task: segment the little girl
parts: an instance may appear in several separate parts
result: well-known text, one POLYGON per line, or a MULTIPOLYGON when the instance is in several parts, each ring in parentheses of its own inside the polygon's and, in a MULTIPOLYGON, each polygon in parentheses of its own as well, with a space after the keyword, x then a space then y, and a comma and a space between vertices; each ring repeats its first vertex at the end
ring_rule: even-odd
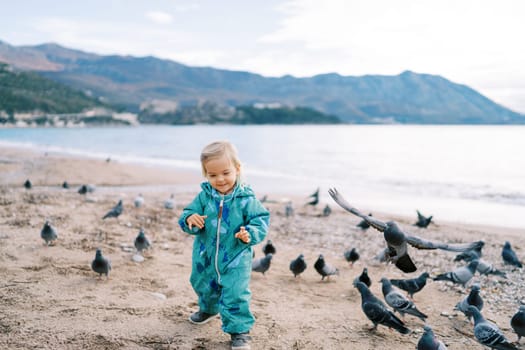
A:
POLYGON ((210 144, 204 148, 201 154, 202 173, 208 181, 201 184, 202 191, 195 198, 183 211, 178 223, 186 233, 195 235, 192 257, 192 270, 190 281, 198 297, 199 310, 191 315, 189 321, 195 324, 204 324, 220 313, 223 331, 231 335, 231 349, 250 349, 250 338, 248 334, 255 321, 250 309, 251 292, 249 288, 252 258, 252 246, 263 241, 266 237, 269 223, 269 213, 255 196, 251 188, 240 183, 241 166, 235 147, 227 141, 218 141, 210 144))

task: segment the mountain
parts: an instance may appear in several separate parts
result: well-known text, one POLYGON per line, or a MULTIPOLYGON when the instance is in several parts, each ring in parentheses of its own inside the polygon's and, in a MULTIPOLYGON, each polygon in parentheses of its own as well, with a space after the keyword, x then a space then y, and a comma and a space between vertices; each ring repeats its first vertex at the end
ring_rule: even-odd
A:
POLYGON ((142 105, 155 101, 173 101, 179 106, 196 105, 205 101, 233 107, 251 105, 258 103, 268 104, 277 103, 286 106, 308 107, 353 123, 406 123, 429 124, 502 124, 525 123, 525 116, 503 107, 465 85, 457 84, 439 76, 406 71, 396 76, 368 75, 357 77, 334 74, 324 74, 306 78, 297 78, 289 75, 276 78, 251 73, 204 67, 191 67, 172 61, 153 57, 103 56, 70 49, 54 44, 15 47, 0 41, 0 60, 20 69, 37 71, 44 76, 100 97, 114 104, 120 104, 130 111, 139 112, 142 105))

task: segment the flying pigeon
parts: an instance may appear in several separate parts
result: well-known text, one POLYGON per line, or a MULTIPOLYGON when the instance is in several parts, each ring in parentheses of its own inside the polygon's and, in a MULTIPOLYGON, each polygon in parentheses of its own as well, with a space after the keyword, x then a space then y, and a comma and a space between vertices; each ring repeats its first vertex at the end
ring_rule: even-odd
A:
MULTIPOLYGON (((367 221, 363 219, 364 220, 362 220, 357 224, 355 225, 358 227, 362 229, 363 230, 367 230, 370 226, 370 225, 367 221)), ((369 212, 368 216, 372 216, 371 212, 370 214, 369 212)))
POLYGON ((328 280, 331 275, 339 275, 339 270, 325 262, 324 257, 322 254, 320 254, 314 265, 315 270, 322 276, 322 281, 326 276, 328 280))
POLYGON ((460 284, 464 287, 471 280, 475 273, 479 262, 478 260, 472 260, 468 265, 456 268, 452 271, 441 274, 432 279, 436 281, 439 280, 443 280, 452 281, 453 283, 460 284))
POLYGON ((425 286, 428 278, 429 278, 429 273, 424 271, 419 277, 411 279, 390 279, 390 282, 395 286, 407 292, 408 296, 413 299, 413 295, 418 292, 422 290, 425 286))
POLYGON ((29 190, 30 189, 32 188, 32 183, 28 178, 24 183, 24 187, 29 190))
POLYGON ((419 341, 417 345, 417 350, 446 350, 447 348, 442 341, 438 340, 435 336, 433 331, 431 327, 425 324, 424 328, 424 332, 419 341))
POLYGON ((101 249, 97 249, 95 259, 92 261, 91 266, 93 271, 99 274, 99 278, 102 274, 105 274, 107 278, 108 276, 109 278, 109 272, 111 269, 111 263, 109 259, 104 257, 102 253, 101 249))
POLYGON ((362 310, 369 320, 373 322, 374 326, 371 330, 376 330, 379 324, 392 328, 402 334, 407 334, 411 332, 398 317, 393 314, 368 288, 363 282, 357 282, 355 286, 360 292, 362 301, 361 306, 362 310))
POLYGON ((365 267, 360 275, 358 276, 354 279, 353 283, 354 287, 357 283, 357 282, 361 282, 365 284, 368 287, 370 287, 372 283, 372 282, 368 274, 368 269, 365 267))
POLYGON ((151 244, 148 238, 147 238, 143 229, 141 229, 135 239, 134 244, 137 250, 137 252, 142 253, 143 250, 148 250, 151 245, 151 244))
POLYGON ((400 313, 404 317, 405 313, 415 316, 419 318, 424 322, 428 316, 423 313, 416 308, 415 304, 393 287, 388 278, 384 277, 379 281, 382 283, 382 292, 386 302, 390 306, 396 311, 400 313))
POLYGON ((475 306, 480 312, 482 309, 484 304, 483 300, 480 295, 480 286, 478 283, 474 283, 471 288, 470 293, 459 302, 456 305, 454 309, 463 312, 469 320, 472 318, 472 315, 468 313, 468 307, 471 305, 475 306))
POLYGON ((419 210, 416 210, 418 218, 418 220, 414 225, 421 228, 427 228, 429 224, 430 224, 433 217, 434 216, 431 216, 427 217, 420 213, 419 210))
POLYGON ((485 260, 480 258, 481 259, 478 259, 479 263, 477 267, 477 271, 481 274, 487 275, 491 274, 500 276, 506 278, 506 273, 499 270, 492 264, 485 260))
POLYGON ((270 264, 272 259, 272 254, 270 253, 261 258, 252 260, 252 271, 259 272, 260 272, 264 275, 266 271, 270 268, 270 264))
POLYGON ((134 200, 134 206, 137 208, 139 208, 143 206, 144 202, 144 196, 143 198, 142 194, 138 194, 138 195, 134 200))
POLYGON ((48 222, 50 221, 46 221, 41 231, 40 235, 43 240, 44 240, 46 245, 48 246, 54 241, 58 238, 57 232, 55 228, 48 222))
POLYGON ((294 275, 294 277, 296 277, 306 270, 307 265, 304 259, 304 255, 300 254, 297 258, 291 261, 290 265, 290 269, 294 275))
POLYGON ((468 307, 468 312, 473 315, 474 319, 474 334, 477 341, 481 344, 490 348, 500 350, 517 350, 518 348, 507 340, 497 325, 485 319, 480 312, 476 307, 472 305, 468 307))
POLYGON ((350 250, 345 251, 344 254, 345 260, 350 263, 350 264, 353 268, 353 264, 360 258, 360 256, 355 247, 350 250))
POLYGON ((518 339, 517 340, 518 343, 520 341, 521 337, 525 336, 525 305, 520 305, 518 312, 511 318, 510 324, 514 331, 517 335, 518 339))
POLYGON ((420 249, 440 249, 450 251, 462 252, 468 250, 475 249, 480 243, 480 241, 466 244, 450 244, 439 242, 434 242, 425 240, 416 236, 409 235, 401 230, 393 220, 385 223, 372 217, 363 214, 358 210, 352 206, 340 195, 336 189, 330 189, 329 194, 341 207, 355 215, 360 217, 368 222, 373 227, 384 234, 384 237, 389 249, 388 253, 390 261, 394 262, 396 266, 404 272, 415 272, 417 268, 408 254, 408 244, 420 249))
POLYGON ((263 246, 262 250, 264 254, 265 255, 266 255, 270 254, 275 255, 276 251, 276 249, 271 240, 267 240, 266 244, 263 246))
POLYGON ((320 188, 317 188, 317 189, 314 193, 309 196, 308 197, 308 198, 312 197, 312 199, 304 205, 310 205, 315 207, 319 202, 319 194, 320 188))
POLYGON ((123 203, 120 199, 116 206, 114 206, 111 210, 106 213, 102 219, 110 218, 113 217, 117 218, 122 214, 123 210, 123 203))
POLYGON ((171 194, 169 199, 167 199, 164 203, 164 208, 167 209, 174 209, 175 207, 175 203, 174 194, 171 194))
POLYGON ((522 268, 522 264, 518 258, 516 254, 512 248, 510 242, 506 241, 502 250, 502 257, 505 264, 512 265, 517 267, 522 268))

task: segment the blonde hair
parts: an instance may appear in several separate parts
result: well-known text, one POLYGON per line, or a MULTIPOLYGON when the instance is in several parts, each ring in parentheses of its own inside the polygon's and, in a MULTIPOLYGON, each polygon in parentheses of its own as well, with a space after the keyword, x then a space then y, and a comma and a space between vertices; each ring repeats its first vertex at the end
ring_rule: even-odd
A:
POLYGON ((205 166, 206 162, 210 160, 219 158, 225 156, 230 159, 235 168, 238 169, 239 175, 240 177, 241 163, 238 157, 237 150, 233 144, 228 141, 217 141, 209 144, 202 150, 200 158, 201 162, 201 168, 203 176, 207 178, 207 172, 205 166))

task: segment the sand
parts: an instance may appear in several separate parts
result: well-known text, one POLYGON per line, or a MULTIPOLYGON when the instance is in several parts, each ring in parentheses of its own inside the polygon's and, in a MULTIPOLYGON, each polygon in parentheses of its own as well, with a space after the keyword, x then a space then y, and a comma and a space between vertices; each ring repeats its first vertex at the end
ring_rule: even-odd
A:
MULTIPOLYGON (((199 326, 188 323, 188 316, 197 309, 196 297, 189 282, 193 238, 180 230, 176 222, 182 209, 198 191, 201 178, 197 173, 168 168, 155 168, 95 159, 79 158, 1 147, 0 156, 0 349, 229 349, 229 336, 221 331, 220 318, 199 326), (133 261, 133 241, 142 226, 154 245, 141 264, 133 261), (97 247, 111 259, 113 267, 108 279, 99 277, 89 268, 97 247), (53 246, 45 246, 39 232, 47 218, 58 230, 59 238, 53 246), (124 201, 124 213, 117 219, 101 220, 102 216, 120 200, 124 201), (178 203, 175 210, 164 209, 163 203, 173 192, 178 203), (97 190, 86 195, 77 194, 81 184, 93 184, 97 190), (135 208, 132 201, 141 192, 146 201, 142 208, 135 208), (27 191, 22 185, 27 178, 33 182, 33 188, 27 191), (66 179, 71 189, 60 187, 66 179)), ((379 263, 374 257, 384 246, 382 235, 373 229, 363 232, 355 227, 359 219, 331 204, 333 212, 329 217, 321 217, 322 208, 304 208, 305 198, 294 200, 295 216, 285 218, 283 199, 267 194, 270 202, 266 204, 272 215, 269 235, 278 250, 266 275, 253 272, 251 286, 253 295, 252 310, 257 320, 252 332, 252 349, 414 349, 425 324, 417 318, 406 316, 405 321, 412 333, 405 336, 381 326, 374 332, 370 331, 371 323, 362 312, 360 295, 351 283, 366 265, 373 280, 372 291, 382 299, 379 278, 411 278, 426 270, 432 275, 450 270, 461 264, 453 263, 454 252, 410 250, 419 272, 406 275, 393 266, 379 263), (338 276, 323 281, 312 266, 320 253, 341 272, 338 276), (288 264, 301 253, 305 256, 309 268, 299 277, 293 278, 288 264), (362 256, 353 268, 343 259, 343 251, 355 246, 362 256)), ((486 243, 483 257, 508 274, 507 280, 494 276, 474 276, 482 285, 482 295, 486 301, 483 315, 498 324, 508 338, 516 340, 508 322, 521 301, 525 301, 522 271, 502 266, 501 251, 503 241, 510 240, 519 256, 524 257, 525 240, 518 230, 443 222, 438 218, 426 229, 419 229, 412 225, 416 218, 397 217, 384 213, 374 215, 384 221, 394 219, 408 231, 428 239, 465 242, 483 239, 486 243)), ((449 349, 483 349, 473 338, 471 324, 452 308, 469 290, 446 282, 429 281, 424 290, 414 296, 417 307, 429 316, 427 321, 449 349)), ((262 244, 255 247, 256 257, 262 257, 262 244)), ((367 212, 374 208, 360 208, 367 212)))

